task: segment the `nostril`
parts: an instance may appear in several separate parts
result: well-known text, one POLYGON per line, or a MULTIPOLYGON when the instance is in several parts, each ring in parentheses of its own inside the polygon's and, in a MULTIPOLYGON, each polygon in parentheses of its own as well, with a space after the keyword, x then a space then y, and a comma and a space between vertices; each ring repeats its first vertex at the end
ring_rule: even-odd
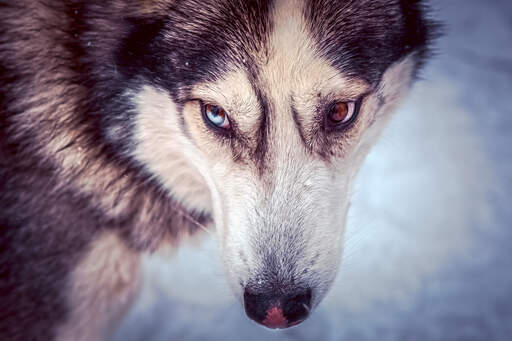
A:
POLYGON ((309 314, 311 307, 311 289, 308 288, 300 293, 290 296, 286 299, 284 303, 283 308, 286 313, 286 316, 290 325, 294 325, 299 323, 305 320, 309 314))
MULTIPOLYGON (((266 295, 253 293, 246 288, 244 291, 244 306, 247 316, 256 322, 261 323, 266 317, 266 313, 269 307, 273 303, 271 303, 266 295)), ((277 302, 274 303, 277 305, 277 302)))
POLYGON ((296 325, 305 320, 309 314, 311 307, 311 289, 304 290, 287 294, 265 293, 254 293, 246 288, 244 292, 244 306, 247 316, 253 320, 270 328, 284 328, 296 325))

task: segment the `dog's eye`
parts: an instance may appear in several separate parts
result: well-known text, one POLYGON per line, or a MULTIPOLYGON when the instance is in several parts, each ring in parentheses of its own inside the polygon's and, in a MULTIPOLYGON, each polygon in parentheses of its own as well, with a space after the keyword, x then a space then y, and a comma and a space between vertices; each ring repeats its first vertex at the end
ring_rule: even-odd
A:
POLYGON ((230 130, 230 124, 228 116, 225 110, 221 107, 215 105, 207 104, 201 104, 202 112, 205 119, 215 127, 225 130, 230 130))
POLYGON ((328 123, 332 126, 340 127, 347 125, 354 120, 357 114, 356 111, 356 103, 352 101, 348 102, 338 102, 332 105, 328 113, 328 123))

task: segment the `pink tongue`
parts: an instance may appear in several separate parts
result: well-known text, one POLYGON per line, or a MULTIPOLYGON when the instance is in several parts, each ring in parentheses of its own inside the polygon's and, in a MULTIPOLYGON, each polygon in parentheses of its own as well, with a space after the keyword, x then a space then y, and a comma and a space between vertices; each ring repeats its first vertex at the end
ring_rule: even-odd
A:
POLYGON ((287 321, 285 317, 283 315, 282 309, 276 306, 269 308, 266 313, 266 317, 264 321, 263 322, 264 325, 270 328, 282 328, 286 327, 287 321))

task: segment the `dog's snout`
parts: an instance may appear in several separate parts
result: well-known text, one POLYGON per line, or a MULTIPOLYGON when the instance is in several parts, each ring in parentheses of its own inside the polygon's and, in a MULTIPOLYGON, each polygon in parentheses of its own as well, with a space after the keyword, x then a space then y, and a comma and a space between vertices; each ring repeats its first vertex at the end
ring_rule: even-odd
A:
POLYGON ((244 291, 244 305, 246 313, 252 320, 269 328, 287 328, 298 324, 305 320, 308 316, 311 308, 311 288, 298 290, 284 294, 283 293, 271 292, 259 293, 252 291, 250 287, 246 287, 244 291))

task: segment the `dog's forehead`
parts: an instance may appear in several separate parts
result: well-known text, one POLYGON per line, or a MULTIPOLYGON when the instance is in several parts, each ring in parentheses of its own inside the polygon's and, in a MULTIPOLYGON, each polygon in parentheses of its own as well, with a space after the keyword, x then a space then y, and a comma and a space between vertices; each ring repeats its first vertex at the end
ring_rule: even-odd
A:
MULTIPOLYGON (((416 22, 418 16, 407 3, 416 3, 420 1, 390 0, 331 1, 325 0, 268 0, 246 1, 239 0, 221 1, 208 0, 201 2, 184 0, 176 3, 170 14, 168 38, 173 41, 173 55, 177 61, 186 63, 189 71, 181 65, 184 74, 181 80, 186 80, 188 74, 191 82, 216 79, 223 76, 227 68, 234 64, 247 68, 250 72, 256 72, 255 66, 264 64, 276 49, 286 47, 274 45, 276 32, 285 32, 287 26, 295 26, 280 40, 288 47, 307 43, 302 37, 308 35, 307 48, 311 49, 311 53, 322 57, 341 73, 356 78, 362 79, 370 83, 376 83, 388 66, 426 41, 426 35, 421 33, 422 26, 416 22), (416 26, 414 31, 423 37, 410 37, 411 30, 407 30, 407 24, 416 26), (405 9, 408 13, 407 18, 404 14, 405 9)), ((296 56, 289 54, 289 60, 296 56)))
POLYGON ((304 14, 306 10, 304 2, 299 0, 276 1, 268 14, 271 19, 271 30, 266 31, 265 38, 258 48, 246 49, 241 61, 233 57, 230 61, 229 56, 221 61, 226 68, 215 80, 209 80, 195 84, 193 93, 195 97, 213 101, 219 101, 224 106, 230 104, 245 115, 258 105, 253 99, 264 96, 273 103, 282 102, 289 105, 291 101, 315 103, 315 97, 334 94, 347 99, 357 98, 368 89, 369 85, 365 80, 337 69, 323 53, 319 53, 312 34, 309 30, 310 24, 304 14), (250 59, 250 64, 243 63, 250 59))
POLYGON ((310 30, 311 24, 305 15, 307 3, 299 0, 292 0, 288 1, 276 1, 271 14, 273 26, 266 43, 265 58, 258 58, 265 61, 258 65, 258 75, 259 85, 265 88, 267 93, 271 93, 275 100, 279 98, 290 98, 291 102, 308 98, 314 102, 315 97, 330 94, 342 95, 346 98, 355 98, 368 89, 369 84, 360 75, 351 75, 335 67, 327 57, 319 50, 313 34, 310 30))

